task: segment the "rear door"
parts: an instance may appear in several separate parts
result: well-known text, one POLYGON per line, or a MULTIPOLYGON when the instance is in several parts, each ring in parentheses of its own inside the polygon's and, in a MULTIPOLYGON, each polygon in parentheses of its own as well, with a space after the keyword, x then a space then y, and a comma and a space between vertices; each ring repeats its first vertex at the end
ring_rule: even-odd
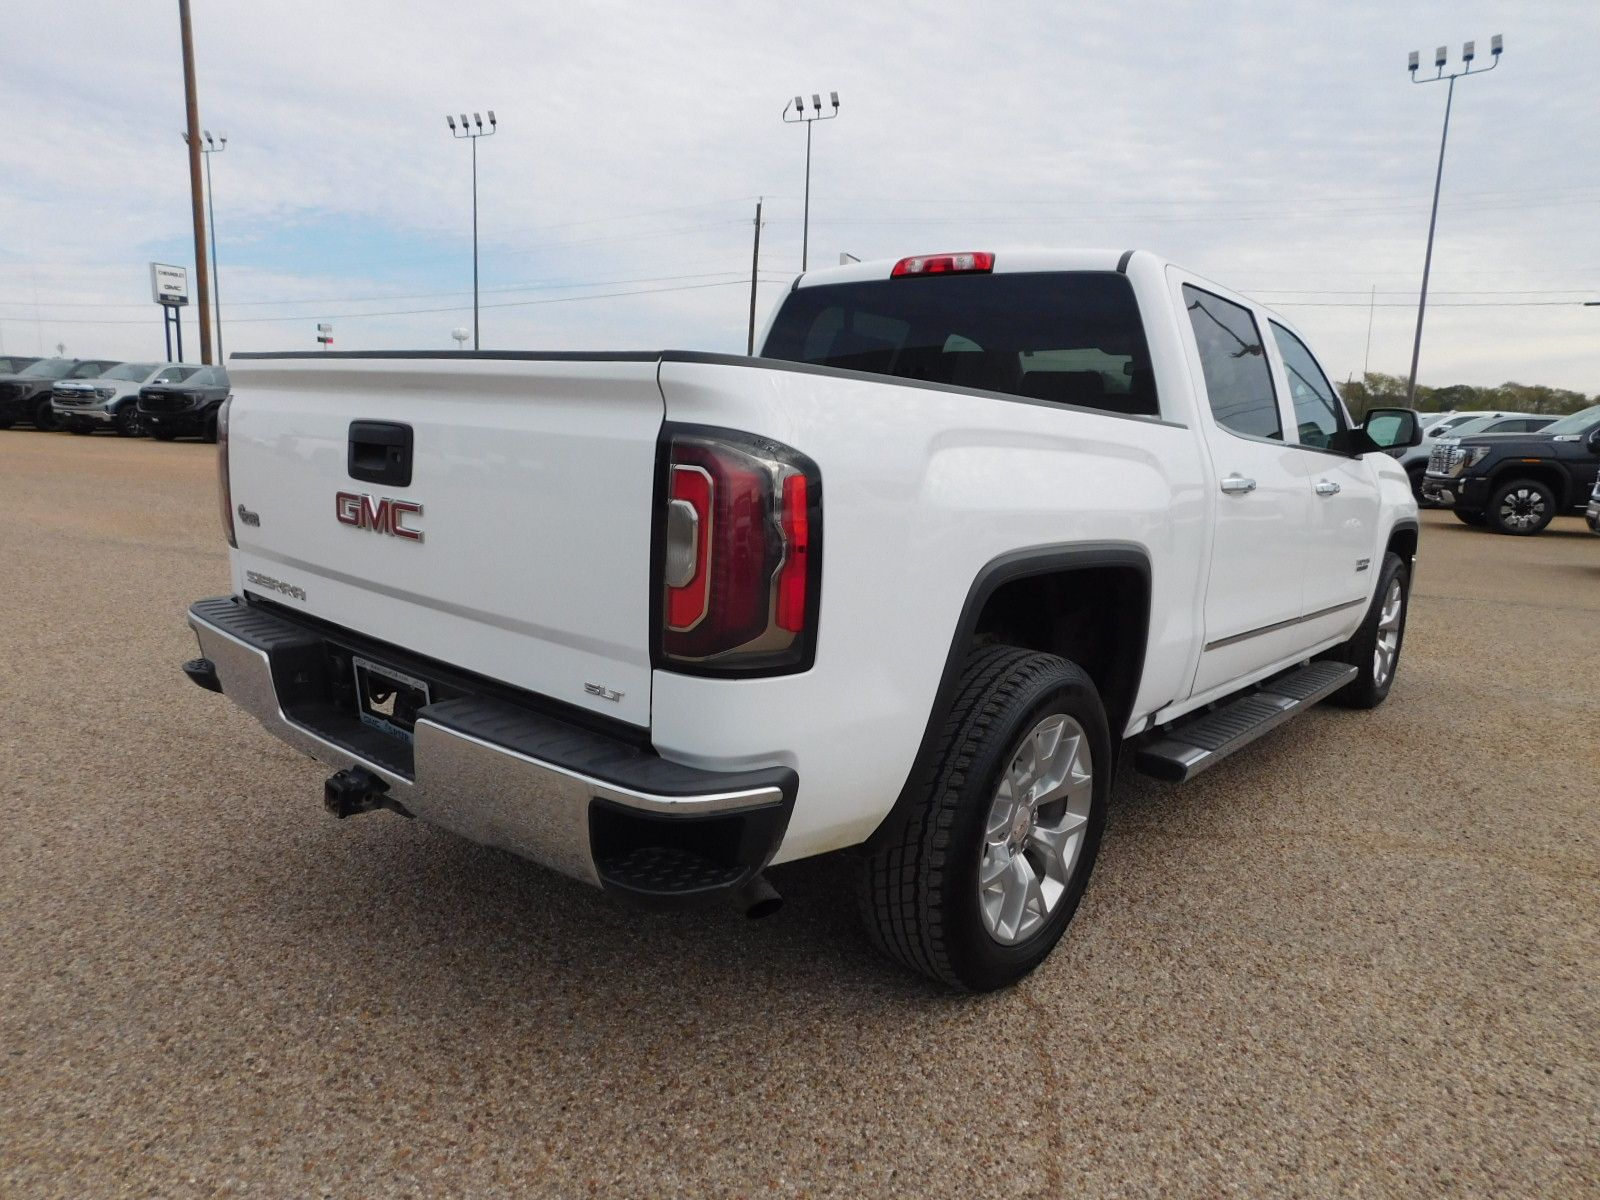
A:
POLYGON ((237 588, 420 655, 641 726, 649 725, 651 540, 656 444, 664 413, 655 357, 508 359, 233 359, 229 451, 237 541, 237 588), (410 481, 360 479, 351 474, 352 422, 362 422, 357 456, 386 462, 385 437, 410 437, 410 481))
POLYGON ((1296 452, 1284 441, 1283 414, 1264 342, 1265 333, 1249 305, 1175 269, 1169 272, 1175 303, 1186 318, 1183 323, 1192 376, 1205 397, 1197 413, 1214 471, 1214 534, 1204 608, 1204 643, 1191 693, 1198 695, 1281 660, 1294 649, 1295 626, 1302 610, 1302 586, 1311 496, 1296 462, 1296 452))

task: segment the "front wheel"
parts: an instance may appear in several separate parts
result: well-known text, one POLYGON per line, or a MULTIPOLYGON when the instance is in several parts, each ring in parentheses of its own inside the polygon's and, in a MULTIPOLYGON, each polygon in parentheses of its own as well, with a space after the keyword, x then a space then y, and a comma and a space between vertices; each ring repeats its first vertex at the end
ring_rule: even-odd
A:
POLYGON ((861 894, 869 932, 880 951, 948 986, 984 992, 1014 983, 1040 964, 1060 940, 1080 901, 1097 855, 1111 783, 1112 755, 1106 715, 1093 681, 1079 666, 1058 657, 1007 646, 988 646, 969 655, 930 767, 913 785, 907 808, 864 854, 861 894))
POLYGON ((52 407, 49 399, 45 399, 36 406, 33 413, 33 423, 36 429, 42 431, 57 431, 61 426, 60 421, 52 407))
POLYGON ((1329 653, 1328 658, 1354 665, 1358 670, 1358 676, 1330 697, 1332 703, 1351 708, 1372 708, 1382 703, 1391 689, 1397 672, 1404 635, 1409 597, 1409 568, 1402 558, 1391 551, 1385 554, 1374 597, 1364 620, 1353 637, 1329 653))
POLYGON ((114 428, 118 436, 125 437, 136 437, 143 436, 145 431, 144 422, 138 411, 136 404, 126 403, 115 414, 114 428))
POLYGON ((1520 536, 1534 535, 1542 531, 1556 515, 1557 507, 1556 497, 1548 485, 1537 480, 1522 479, 1509 482, 1497 490, 1491 500, 1486 513, 1488 526, 1498 533, 1520 536))
POLYGON ((83 436, 92 435, 95 430, 93 425, 85 422, 68 422, 65 427, 70 434, 74 435, 83 436))

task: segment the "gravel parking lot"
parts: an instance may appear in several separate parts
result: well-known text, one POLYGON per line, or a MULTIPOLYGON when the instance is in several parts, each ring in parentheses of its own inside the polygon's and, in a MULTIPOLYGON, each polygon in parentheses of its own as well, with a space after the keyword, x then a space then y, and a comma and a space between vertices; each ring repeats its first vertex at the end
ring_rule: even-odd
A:
POLYGON ((1500 538, 1428 513, 1402 671, 1388 704, 1369 714, 1320 709, 1182 789, 1124 776, 1094 881, 1070 935, 1039 974, 1011 993, 979 999, 945 996, 876 959, 858 930, 844 861, 801 863, 773 873, 789 904, 777 918, 752 925, 721 909, 698 915, 642 916, 512 858, 386 814, 337 823, 321 811, 322 770, 177 672, 195 646, 182 618, 189 601, 228 589, 209 446, 0 433, 0 931, 0 1191, 9 1196, 767 1195, 1600 1195, 1600 542, 1567 517, 1538 539, 1500 538))

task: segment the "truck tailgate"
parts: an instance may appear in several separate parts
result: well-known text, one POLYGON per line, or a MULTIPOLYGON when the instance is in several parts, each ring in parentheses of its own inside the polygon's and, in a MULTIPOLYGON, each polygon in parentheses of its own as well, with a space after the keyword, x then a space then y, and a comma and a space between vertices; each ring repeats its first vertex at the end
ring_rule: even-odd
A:
POLYGON ((234 358, 228 453, 238 549, 234 587, 410 651, 639 726, 649 725, 652 506, 657 439, 664 415, 655 355, 514 358, 234 358), (348 465, 352 423, 360 420, 411 427, 412 476, 407 486, 353 479, 348 465), (402 515, 397 536, 386 500, 421 506, 402 515))

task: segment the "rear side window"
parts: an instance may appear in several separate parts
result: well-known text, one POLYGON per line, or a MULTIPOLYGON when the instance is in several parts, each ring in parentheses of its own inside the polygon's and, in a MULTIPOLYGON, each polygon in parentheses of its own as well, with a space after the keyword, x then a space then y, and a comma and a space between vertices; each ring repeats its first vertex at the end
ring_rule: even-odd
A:
POLYGON ((1247 436, 1282 440, 1282 430, 1273 383, 1259 329, 1248 309, 1186 284, 1182 290, 1198 348, 1211 410, 1219 426, 1247 436))
POLYGON ((1279 351, 1284 363, 1295 415, 1297 444, 1319 449, 1327 448, 1334 434, 1345 427, 1338 396, 1309 350, 1297 337, 1273 321, 1271 327, 1279 351))
POLYGON ((798 288, 785 297, 763 350, 764 357, 855 370, 899 378, 974 388, 1127 415, 1158 416, 1159 406, 1147 343, 1133 290, 1126 277, 1112 271, 936 275, 798 288))

